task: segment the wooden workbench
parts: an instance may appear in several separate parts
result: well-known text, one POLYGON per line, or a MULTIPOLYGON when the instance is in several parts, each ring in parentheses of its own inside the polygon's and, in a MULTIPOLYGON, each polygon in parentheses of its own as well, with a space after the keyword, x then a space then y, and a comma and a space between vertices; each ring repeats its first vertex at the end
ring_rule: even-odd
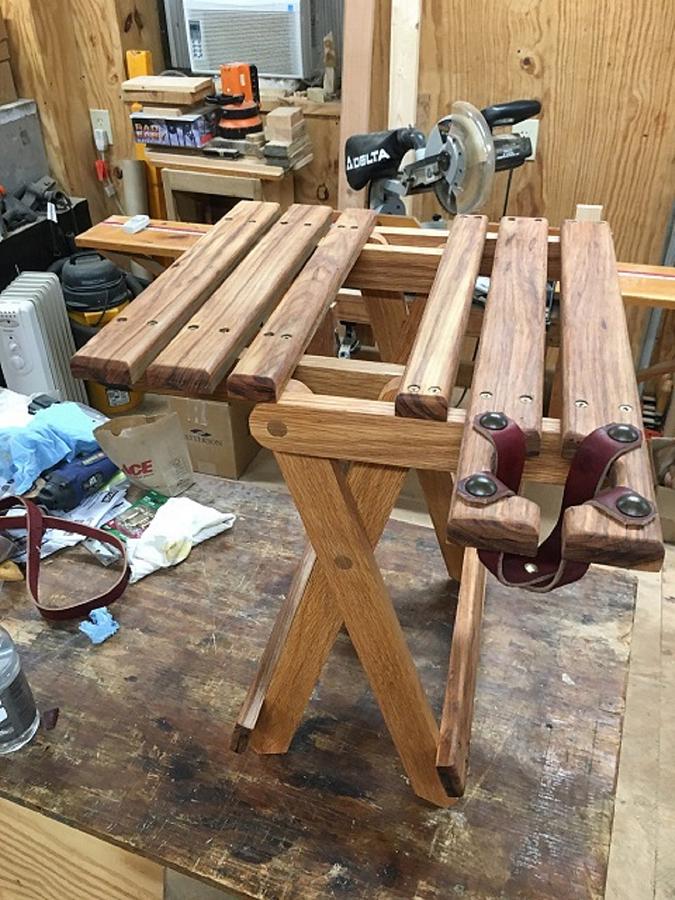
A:
MULTIPOLYGON (((340 637, 290 753, 275 758, 229 752, 229 735, 303 546, 303 532, 291 500, 282 494, 201 475, 191 496, 239 515, 233 530, 196 549, 182 565, 132 586, 113 608, 122 628, 117 636, 95 649, 72 623, 49 625, 30 606, 18 584, 0 591, 0 619, 17 640, 31 683, 42 707, 60 706, 59 724, 20 753, 0 761, 0 795, 162 863, 243 895, 261 898, 361 897, 446 898, 450 896, 552 898, 601 897, 605 880, 635 591, 632 577, 618 571, 595 572, 550 598, 507 589, 489 580, 469 779, 465 796, 453 809, 435 809, 413 796, 349 641, 340 637)), ((389 524, 377 554, 432 704, 437 712, 442 698, 456 588, 447 578, 432 530, 394 522, 389 524)), ((73 551, 44 565, 44 595, 106 577, 82 550, 82 571, 73 579, 73 551)))

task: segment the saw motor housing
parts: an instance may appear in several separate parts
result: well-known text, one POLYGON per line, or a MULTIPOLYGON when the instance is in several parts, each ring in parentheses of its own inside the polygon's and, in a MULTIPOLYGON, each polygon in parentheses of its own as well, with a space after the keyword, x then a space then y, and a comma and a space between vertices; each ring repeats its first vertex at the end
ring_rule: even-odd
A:
POLYGON ((485 203, 491 190, 494 173, 519 167, 532 153, 530 138, 513 134, 493 134, 493 128, 514 124, 537 115, 542 107, 537 100, 520 100, 491 106, 480 111, 467 102, 459 101, 453 104, 451 114, 438 121, 426 139, 421 131, 411 127, 351 136, 344 145, 347 181, 354 191, 369 187, 369 207, 386 214, 405 214, 403 197, 433 190, 444 209, 452 214, 473 212, 485 203), (403 159, 409 151, 414 151, 415 159, 403 167, 403 159))

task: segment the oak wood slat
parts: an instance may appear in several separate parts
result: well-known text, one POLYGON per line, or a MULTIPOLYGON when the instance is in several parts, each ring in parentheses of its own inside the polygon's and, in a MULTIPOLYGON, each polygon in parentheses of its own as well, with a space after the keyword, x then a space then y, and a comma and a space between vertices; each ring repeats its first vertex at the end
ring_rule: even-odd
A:
POLYGON ((417 795, 439 806, 449 806, 455 801, 447 795, 436 768, 436 755, 439 736, 438 728, 376 561, 356 503, 339 462, 325 459, 302 457, 281 453, 277 459, 323 570, 329 590, 343 617, 352 642, 366 673, 413 789, 417 795))
MULTIPOLYGON (((596 223, 570 220, 563 223, 561 234, 562 262, 561 300, 563 403, 561 427, 563 453, 570 456, 583 438, 598 427, 615 422, 629 423, 643 430, 640 402, 617 273, 617 267, 610 227, 606 222, 596 223)), ((651 564, 658 569, 663 556, 662 532, 658 518, 644 527, 630 527, 612 519, 600 510, 586 504, 566 511, 563 530, 564 556, 569 559, 628 566, 651 564)), ((615 484, 629 486, 654 503, 653 482, 647 447, 644 443, 640 449, 629 452, 614 465, 612 474, 615 484)))
POLYGON ((241 359, 228 379, 228 390, 232 396, 262 402, 278 399, 311 338, 322 320, 370 233, 376 218, 375 213, 369 210, 349 210, 342 213, 269 318, 264 329, 259 333, 241 359))
MULTIPOLYGON (((447 421, 404 419, 394 415, 394 403, 353 398, 317 395, 302 397, 285 395, 277 404, 260 404, 253 411, 250 418, 251 432, 258 442, 273 451, 376 463, 450 472, 457 470, 461 440, 464 432, 465 410, 450 409, 447 421)), ((558 419, 543 419, 541 453, 526 460, 524 479, 552 484, 563 484, 570 464, 559 455, 560 432, 558 419)))
POLYGON ((164 387, 192 393, 211 393, 222 379, 245 343, 257 329, 290 285, 293 279, 328 229, 332 212, 328 207, 295 204, 289 208, 262 238, 234 271, 201 307, 150 365, 146 373, 146 382, 151 388, 164 387))
MULTIPOLYGON (((322 568, 316 564, 316 556, 310 544, 302 558, 288 594, 277 617, 272 634, 267 644, 255 680, 240 711, 233 737, 233 749, 242 750, 248 744, 259 753, 282 753, 286 751, 300 722, 325 662, 344 620, 331 596, 331 591, 322 568)), ((377 466, 354 462, 349 468, 346 478, 371 545, 376 547, 405 479, 406 469, 377 466)))
POLYGON ((137 382, 150 362, 206 299, 224 280, 260 236, 265 233, 279 214, 279 204, 241 201, 203 237, 164 272, 118 316, 93 337, 71 360, 71 369, 77 377, 90 378, 107 384, 130 386, 137 382))
MULTIPOLYGON (((457 474, 457 482, 473 473, 490 470, 494 453, 490 442, 472 427, 475 416, 488 411, 503 412, 517 423, 524 432, 530 454, 538 452, 542 427, 545 342, 545 297, 547 270, 546 255, 548 227, 545 219, 502 218, 472 386, 471 397, 457 474)), ((491 504, 482 506, 466 502, 455 489, 451 503, 448 533, 453 540, 471 546, 532 556, 536 553, 539 536, 540 510, 536 504, 519 495, 503 498, 491 504)))
POLYGON ((470 740, 480 649, 480 639, 485 590, 486 570, 481 563, 475 550, 470 547, 465 554, 462 570, 452 638, 447 682, 440 727, 440 737, 437 755, 437 765, 450 792, 455 796, 463 796, 467 773, 470 740))
POLYGON ((487 217, 460 215, 455 218, 434 281, 395 403, 397 416, 446 420, 452 390, 455 384, 464 335, 468 322, 476 280, 483 253, 483 248, 488 222, 487 217))

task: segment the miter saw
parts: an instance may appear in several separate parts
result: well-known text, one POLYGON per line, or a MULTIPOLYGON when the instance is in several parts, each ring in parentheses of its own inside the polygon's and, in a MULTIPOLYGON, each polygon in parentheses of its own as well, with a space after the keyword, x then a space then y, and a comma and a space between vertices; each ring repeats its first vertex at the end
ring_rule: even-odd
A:
POLYGON ((495 172, 516 169, 532 154, 531 140, 526 136, 508 133, 493 135, 494 128, 516 124, 539 114, 542 106, 537 100, 520 100, 487 107, 481 111, 468 102, 458 101, 453 104, 449 115, 439 120, 426 138, 422 132, 412 127, 352 136, 346 142, 345 149, 347 182, 355 191, 369 186, 369 207, 383 214, 406 214, 402 197, 433 191, 443 208, 450 214, 469 213, 480 208, 488 200, 495 172), (415 155, 414 161, 401 167, 403 158, 411 149, 415 155))

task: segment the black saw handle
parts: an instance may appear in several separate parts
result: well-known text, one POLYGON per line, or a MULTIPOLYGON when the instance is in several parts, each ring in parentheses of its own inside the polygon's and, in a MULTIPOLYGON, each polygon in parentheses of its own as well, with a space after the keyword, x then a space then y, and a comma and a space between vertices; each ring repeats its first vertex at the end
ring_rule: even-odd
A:
POLYGON ((536 100, 522 100, 494 104, 482 110, 482 114, 486 121, 491 131, 496 127, 516 124, 527 119, 537 116, 541 110, 541 103, 536 100))

